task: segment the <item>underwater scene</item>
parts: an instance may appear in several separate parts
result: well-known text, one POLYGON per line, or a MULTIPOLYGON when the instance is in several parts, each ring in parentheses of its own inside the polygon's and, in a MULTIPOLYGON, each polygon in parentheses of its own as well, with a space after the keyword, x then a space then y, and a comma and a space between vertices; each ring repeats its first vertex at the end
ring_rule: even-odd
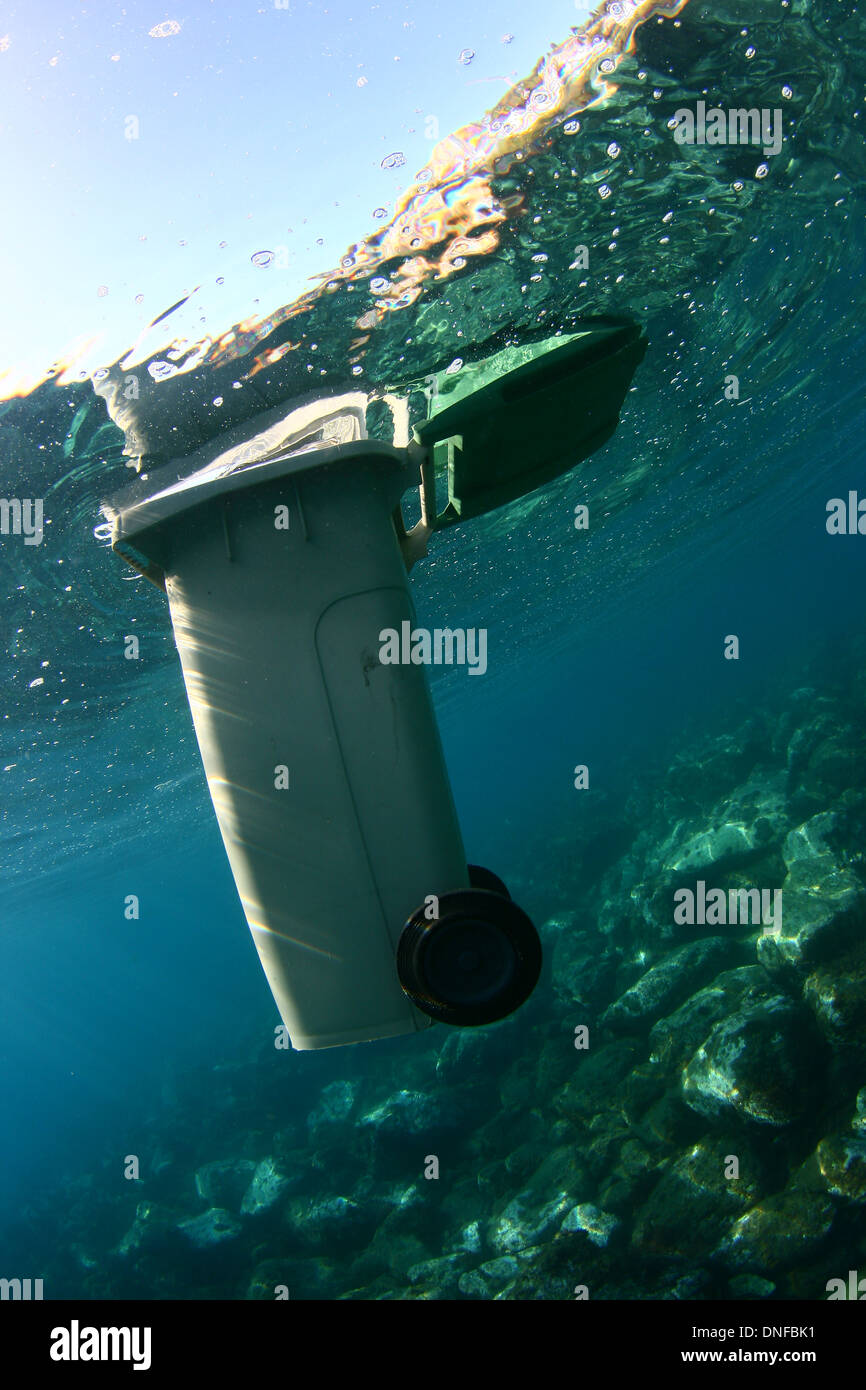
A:
POLYGON ((866 28, 856 7, 815 0, 613 0, 600 6, 281 0, 163 12, 146 0, 89 9, 57 0, 0 17, 0 132, 6 172, 0 360, 0 547, 4 696, 0 743, 0 1296, 9 1301, 98 1301, 571 1301, 764 1305, 763 1323, 815 1321, 768 1305, 866 1299, 866 329, 864 325, 866 28))

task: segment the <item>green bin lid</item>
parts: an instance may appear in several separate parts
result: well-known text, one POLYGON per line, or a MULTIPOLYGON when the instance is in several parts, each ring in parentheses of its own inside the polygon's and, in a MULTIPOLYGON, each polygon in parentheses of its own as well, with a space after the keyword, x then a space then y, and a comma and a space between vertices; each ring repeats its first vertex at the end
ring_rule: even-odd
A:
POLYGON ((478 516, 510 502, 570 470, 606 442, 614 432, 634 373, 646 351, 647 341, 639 324, 623 318, 584 319, 585 330, 567 339, 548 339, 556 346, 537 352, 533 359, 464 394, 415 427, 415 438, 421 445, 433 448, 436 465, 447 467, 448 505, 436 521, 439 527, 478 516))

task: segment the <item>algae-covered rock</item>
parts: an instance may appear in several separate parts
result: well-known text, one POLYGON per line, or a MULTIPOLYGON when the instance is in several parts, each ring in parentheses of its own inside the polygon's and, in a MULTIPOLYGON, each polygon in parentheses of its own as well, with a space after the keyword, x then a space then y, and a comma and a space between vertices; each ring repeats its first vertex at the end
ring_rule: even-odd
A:
POLYGON ((621 1224, 615 1215, 601 1210, 592 1203, 584 1203, 576 1206, 568 1213, 560 1228, 563 1234, 579 1232, 584 1233, 593 1244, 599 1247, 605 1247, 621 1224))
POLYGON ((633 1247, 643 1254, 700 1259, 723 1235, 732 1216, 747 1209, 763 1191, 765 1179, 764 1168, 752 1147, 744 1142, 743 1138, 704 1136, 676 1161, 662 1177, 636 1216, 632 1237, 633 1247))
POLYGON ((788 871, 782 886, 783 916, 781 931, 762 934, 757 943, 758 960, 768 971, 782 978, 803 978, 817 965, 825 962, 854 944, 866 922, 866 891, 851 869, 839 861, 839 854, 827 842, 838 824, 834 813, 825 812, 814 816, 789 833, 784 843, 783 854, 788 871))
POLYGON ((808 1258, 817 1250, 831 1231, 834 1217, 834 1203, 810 1190, 788 1187, 781 1193, 768 1197, 735 1220, 713 1254, 728 1268, 772 1273, 808 1258))
POLYGON ((829 1192, 859 1204, 866 1204, 866 1136, 856 1133, 839 1132, 822 1139, 817 1147, 816 1156, 819 1169, 829 1192))
POLYGON ((744 1273, 732 1276, 728 1282, 728 1288, 732 1298, 754 1300, 768 1297, 776 1290, 775 1282, 753 1274, 744 1273))
POLYGON ((673 1013, 659 1020, 650 1031, 651 1055, 660 1067, 670 1070, 680 1066, 691 1057, 715 1024, 747 1002, 768 996, 776 992, 766 972, 759 966, 751 965, 726 971, 716 977, 712 983, 697 991, 673 1013))
POLYGON ((226 1209, 210 1208, 199 1216, 179 1223, 178 1230, 197 1248, 206 1249, 236 1238, 241 1232, 241 1224, 226 1209))
POLYGON ((260 1162, 256 1167, 252 1178, 244 1194, 241 1204, 241 1212, 245 1215, 255 1215, 270 1208, 293 1184, 278 1168, 273 1158, 269 1157, 260 1162))
POLYGON ((425 1260, 409 1267, 406 1272, 406 1279, 410 1285, 422 1288, 438 1298, 454 1297, 458 1289, 458 1283, 469 1256, 464 1252, 455 1252, 444 1256, 425 1260))
POLYGON ((207 1163, 198 1169, 195 1174, 195 1187, 200 1198, 207 1203, 209 1207, 219 1207, 234 1210, 238 1208, 256 1167, 255 1161, 247 1159, 228 1158, 207 1163))
POLYGON ((514 1253, 538 1244, 559 1228, 564 1217, 574 1202, 566 1193, 560 1193, 539 1207, 534 1194, 526 1192, 511 1200, 489 1223, 487 1233, 488 1244, 493 1250, 504 1253, 514 1253))
POLYGON ((143 1201, 138 1204, 134 1221, 117 1246, 117 1253, 123 1257, 137 1252, 154 1253, 170 1247, 175 1237, 176 1228, 175 1219, 170 1211, 153 1202, 143 1201))
POLYGON ((821 1032, 832 1043, 838 1046, 866 1048, 866 947, 862 945, 819 966, 806 978, 803 989, 803 999, 813 1012, 821 1032))
POLYGON ((492 1298, 494 1294, 515 1277, 520 1268, 517 1259, 511 1256, 503 1256, 487 1262, 475 1269, 462 1274, 459 1279, 458 1286, 460 1293, 469 1298, 492 1298))
POLYGON ((599 1044, 590 1030, 590 1047, 586 1051, 573 1049, 574 1066, 573 1077, 551 1098, 554 1111, 571 1118, 594 1116, 603 1110, 609 1109, 611 1093, 628 1074, 639 1057, 639 1046, 631 1039, 622 1038, 599 1044))
POLYGON ((314 1140, 320 1131, 329 1126, 339 1125, 347 1120, 355 1104, 357 1096, 358 1085, 357 1081, 338 1080, 323 1087, 317 1106, 307 1115, 307 1125, 314 1140))
POLYGON ((737 952, 731 941, 721 937, 709 937, 687 943, 675 950, 641 976, 639 980, 606 1010, 601 1019, 603 1024, 621 1032, 639 1029, 674 1009, 692 993, 732 960, 737 952))
POLYGON ((301 1197, 290 1200, 285 1210, 285 1219, 298 1241, 308 1247, 326 1251, 358 1246, 375 1226, 375 1216, 364 1206, 350 1198, 339 1195, 320 1197, 301 1197))
POLYGON ((808 1109, 818 1081, 818 1041, 814 1037, 814 1024, 804 1010, 782 995, 746 1005, 718 1023, 688 1063, 682 1076, 682 1095, 688 1107, 713 1120, 736 1116, 759 1125, 781 1126, 790 1124, 808 1109))
POLYGON ((359 1117, 358 1125, 386 1136, 420 1135, 456 1127, 460 1121, 459 1113, 453 1094, 438 1085, 434 1092, 401 1090, 390 1095, 382 1102, 359 1117))

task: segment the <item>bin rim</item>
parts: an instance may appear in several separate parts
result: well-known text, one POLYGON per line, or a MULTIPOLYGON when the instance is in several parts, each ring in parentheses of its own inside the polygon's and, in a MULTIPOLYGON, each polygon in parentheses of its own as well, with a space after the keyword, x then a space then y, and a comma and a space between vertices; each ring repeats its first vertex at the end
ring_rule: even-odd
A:
POLYGON ((232 465, 223 472, 206 471, 209 476, 194 473, 147 497, 136 501, 125 507, 121 503, 114 507, 112 543, 131 538, 170 520, 175 520, 189 510, 215 498, 219 498, 284 477, 295 477, 354 460, 371 464, 376 461, 407 473, 407 488, 412 480, 405 451, 378 440, 364 439, 323 448, 309 448, 299 452, 284 452, 260 462, 253 460, 240 465, 232 465))

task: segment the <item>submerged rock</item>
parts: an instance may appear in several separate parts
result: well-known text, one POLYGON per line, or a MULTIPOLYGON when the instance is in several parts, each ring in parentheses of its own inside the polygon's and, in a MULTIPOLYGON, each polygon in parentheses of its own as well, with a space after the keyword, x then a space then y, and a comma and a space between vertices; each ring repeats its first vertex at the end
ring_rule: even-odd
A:
POLYGON ((239 1235, 242 1228, 240 1223, 225 1209, 212 1208, 197 1217, 178 1223, 178 1230, 196 1247, 202 1249, 220 1244, 225 1241, 233 1239, 239 1235))
POLYGON ((783 919, 781 932, 767 932, 757 940, 758 961, 770 972, 784 978, 796 977, 802 979, 813 968, 849 947, 861 932, 866 918, 866 891, 851 869, 839 863, 837 853, 827 844, 827 837, 837 827, 834 813, 824 812, 814 816, 787 835, 782 853, 789 872, 782 885, 783 919))
POLYGON ((856 1133, 841 1132, 822 1139, 818 1145, 816 1155, 819 1170, 830 1193, 860 1204, 866 1204, 866 1136, 856 1133))
POLYGON ((358 1119, 359 1126, 372 1129, 384 1135, 402 1136, 407 1135, 419 1135, 445 1128, 453 1128, 460 1122, 453 1096, 442 1093, 440 1088, 436 1094, 405 1090, 398 1091, 358 1119))
POLYGON ((439 1298, 453 1297, 457 1291, 461 1272, 465 1267, 467 1257, 465 1253, 454 1253, 440 1257, 424 1260, 408 1268, 406 1275, 409 1284, 413 1286, 423 1286, 439 1298))
POLYGON ((803 998, 814 1014, 821 1032, 830 1042, 839 1046, 866 1048, 866 947, 861 946, 816 968, 806 979, 803 990, 803 998))
POLYGON ((511 1256, 504 1256, 487 1262, 475 1269, 461 1275, 458 1282, 458 1289, 465 1297, 480 1298, 490 1298, 512 1279, 516 1276, 520 1268, 517 1259, 511 1256))
POLYGON ((632 1236, 633 1247, 643 1254, 701 1259, 723 1235, 732 1217, 748 1208, 762 1192, 765 1179, 762 1165, 751 1146, 745 1145, 741 1135, 737 1139, 706 1136, 678 1159, 658 1183, 638 1213, 632 1236), (738 1170, 731 1162, 732 1156, 738 1160, 738 1170), (739 1170, 738 1178, 725 1175, 739 1170))
POLYGON ((585 1233, 593 1244, 604 1248, 621 1224, 617 1217, 601 1210, 590 1202, 574 1207, 567 1215, 560 1228, 562 1233, 579 1232, 585 1233))
POLYGON ((249 1185, 251 1177, 256 1168, 255 1162, 247 1159, 230 1159, 210 1161, 195 1172, 195 1186, 199 1197, 211 1207, 222 1207, 230 1209, 236 1209, 249 1185))
POLYGON ((514 1253, 536 1245, 559 1228, 563 1218, 573 1203, 573 1199, 564 1193, 560 1193, 552 1199, 539 1207, 537 1200, 532 1193, 523 1193, 510 1201, 500 1213, 490 1221, 487 1232, 488 1244, 492 1249, 506 1253, 514 1253))
POLYGON ((682 1079, 682 1096, 688 1106, 706 1117, 717 1119, 735 1115, 760 1125, 784 1126, 791 1123, 808 1108, 817 1081, 813 1026, 808 1013, 784 996, 777 996, 747 1005, 717 1024, 686 1066, 682 1079))
POLYGON ((260 1162, 255 1168, 254 1175, 245 1192, 241 1204, 241 1212, 245 1215, 253 1215, 270 1208, 291 1185, 288 1178, 278 1170, 273 1158, 269 1157, 260 1162))
POLYGON ((574 1076, 553 1096, 553 1106, 556 1111, 571 1118, 593 1116, 609 1108, 611 1093, 628 1074, 639 1057, 639 1046, 631 1039, 618 1039, 602 1044, 593 1044, 593 1035, 591 1031, 588 1051, 574 1050, 574 1076))
POLYGON ((572 928, 558 933, 552 952, 552 977, 555 991, 568 1004, 576 1002, 593 1013, 610 999, 617 970, 617 955, 612 951, 599 949, 598 932, 572 928))
POLYGON ((303 1245, 325 1251, 358 1246, 375 1226, 375 1217, 362 1205, 350 1198, 335 1195, 318 1198, 304 1197, 290 1200, 285 1217, 294 1234, 303 1245))
POLYGON ((122 1256, 138 1252, 155 1252, 171 1244, 176 1229, 174 1219, 171 1212, 155 1203, 145 1201, 138 1204, 133 1224, 121 1240, 117 1248, 117 1253, 122 1256))
POLYGON ((317 1107, 307 1115, 307 1125, 314 1139, 318 1131, 325 1127, 340 1124, 348 1118, 354 1106, 357 1095, 357 1082, 345 1080, 331 1082, 323 1088, 317 1107))
POLYGON ((728 1268, 771 1272, 795 1264, 811 1256, 828 1236, 833 1225, 834 1209, 831 1201, 808 1189, 788 1188, 783 1192, 767 1198, 737 1219, 713 1254, 728 1268))
POLYGON ((659 1020, 651 1029, 650 1038, 653 1059, 662 1067, 669 1069, 679 1066, 691 1057, 714 1025, 745 1003, 768 996, 776 992, 767 974, 760 966, 750 965, 723 972, 712 983, 699 990, 673 1013, 659 1020))
POLYGON ((601 1023, 617 1031, 629 1031, 643 1026, 674 1008, 725 965, 736 961, 737 947, 730 941, 721 937, 708 937, 688 943, 673 951, 663 960, 651 968, 602 1014, 601 1023))
POLYGON ((732 1276, 728 1283, 728 1288, 732 1296, 737 1299, 755 1299, 766 1298, 775 1291, 776 1285, 772 1281, 753 1274, 746 1273, 732 1276))

